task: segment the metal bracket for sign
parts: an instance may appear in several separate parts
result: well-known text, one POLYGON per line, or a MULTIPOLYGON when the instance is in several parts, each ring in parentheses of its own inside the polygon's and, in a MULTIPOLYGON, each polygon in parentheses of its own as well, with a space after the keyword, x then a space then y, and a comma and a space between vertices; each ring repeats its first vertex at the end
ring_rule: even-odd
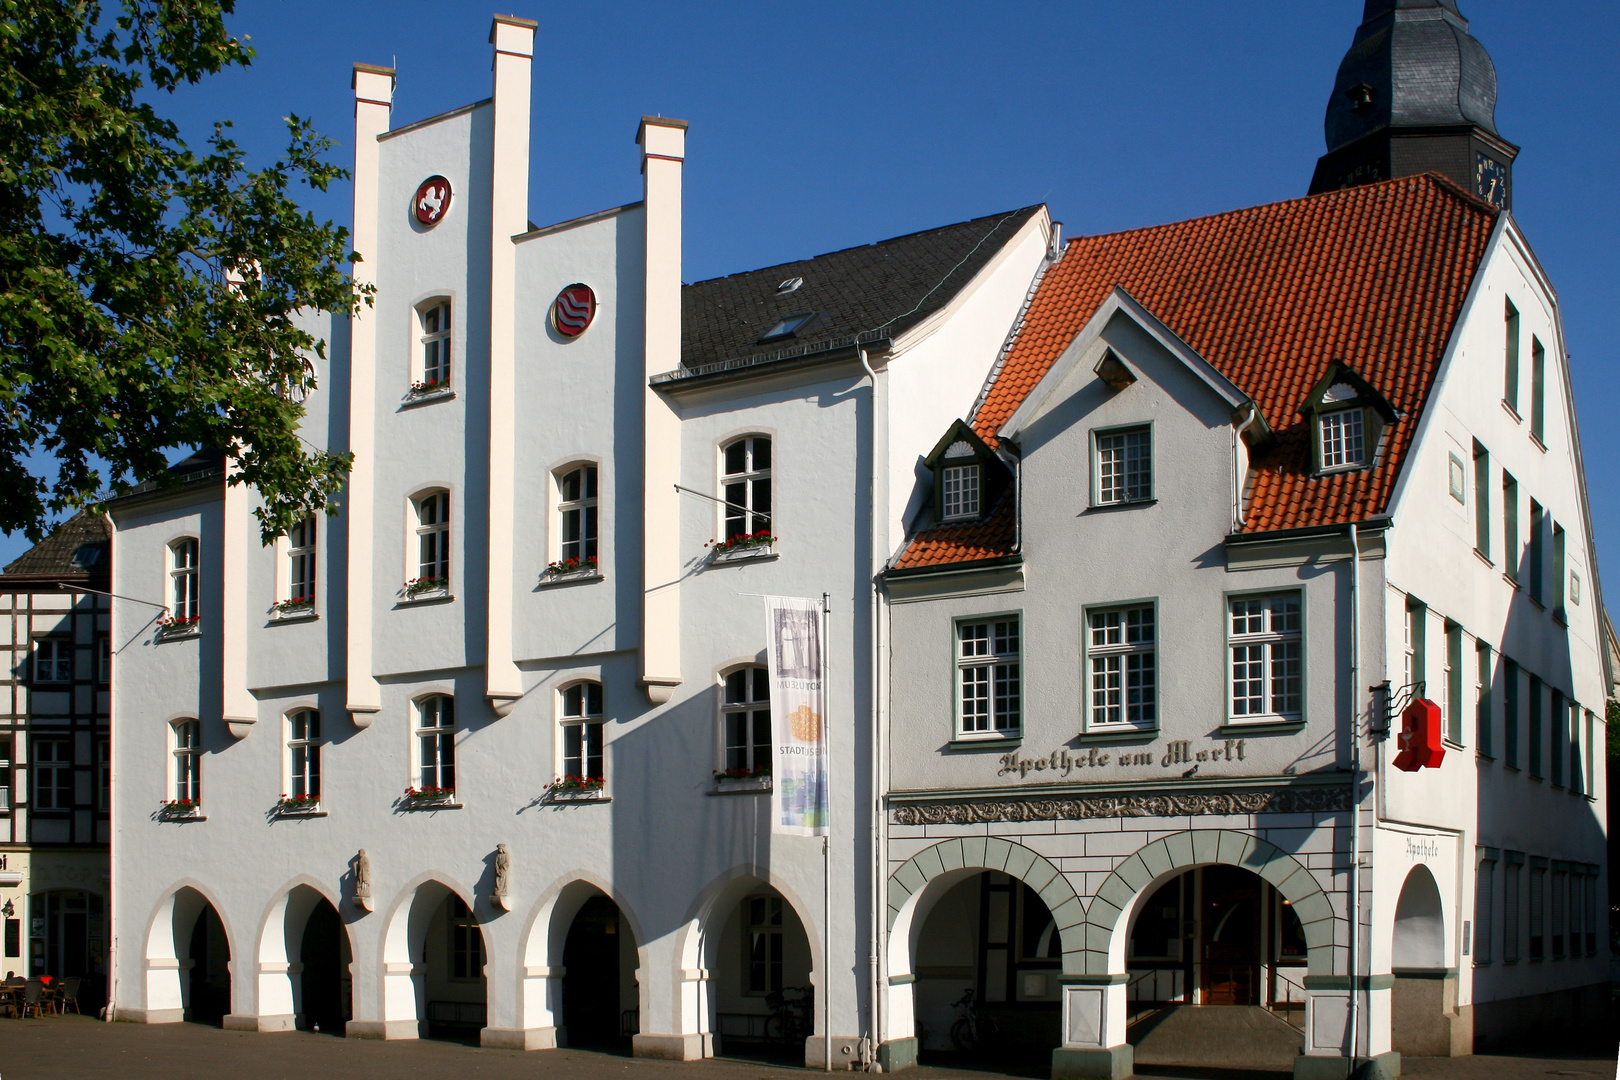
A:
POLYGON ((1391 729, 1393 718, 1400 715, 1411 702, 1426 695, 1426 682, 1419 681, 1391 690, 1389 680, 1368 687, 1375 696, 1369 734, 1377 736, 1387 736, 1391 729))

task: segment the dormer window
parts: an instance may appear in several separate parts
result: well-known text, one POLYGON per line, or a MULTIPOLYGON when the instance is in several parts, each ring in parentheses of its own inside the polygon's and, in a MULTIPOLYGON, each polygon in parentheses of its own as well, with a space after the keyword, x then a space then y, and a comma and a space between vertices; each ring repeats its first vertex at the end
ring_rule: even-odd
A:
POLYGON ((1363 410, 1358 408, 1331 411, 1320 415, 1321 470, 1326 471, 1360 467, 1366 463, 1363 410))
POLYGON ((980 512, 980 468, 975 462, 970 464, 946 465, 943 474, 943 521, 952 521, 976 518, 980 512))
POLYGON ((1152 477, 1152 440, 1150 427, 1144 426, 1138 428, 1095 432, 1095 504, 1100 506, 1145 502, 1153 500, 1152 477))

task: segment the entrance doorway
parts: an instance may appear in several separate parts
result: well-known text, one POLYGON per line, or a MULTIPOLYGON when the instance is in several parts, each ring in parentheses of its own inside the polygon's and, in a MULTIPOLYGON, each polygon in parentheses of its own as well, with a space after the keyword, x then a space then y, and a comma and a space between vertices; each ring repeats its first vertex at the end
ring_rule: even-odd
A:
POLYGON ((980 1066, 1022 1074, 1032 1069, 1050 1071, 1051 1053, 1061 1042, 1059 1005, 1062 943, 1056 924, 1041 897, 1021 880, 1001 872, 987 870, 952 885, 929 912, 918 940, 914 972, 916 977, 915 1004, 919 1047, 924 1059, 972 1060, 980 1066))
POLYGON ((1162 884, 1137 910, 1128 945, 1129 993, 1132 1011, 1168 1005, 1263 1006, 1275 1011, 1303 1010, 1306 945, 1303 927, 1288 901, 1259 876, 1241 867, 1217 865, 1190 870, 1162 884))
POLYGON ((585 901, 573 918, 564 945, 563 1018, 568 1046, 621 1050, 629 1048, 631 1037, 640 1029, 635 971, 637 965, 636 944, 616 904, 607 896, 598 894, 585 901))
POLYGON ((30 896, 33 944, 30 975, 48 975, 56 979, 81 979, 77 995, 82 1011, 94 1013, 104 1003, 106 951, 104 901, 100 895, 79 890, 54 890, 30 896))
POLYGON ((428 922, 422 952, 424 966, 423 985, 426 1007, 424 1037, 476 1044, 486 1023, 486 1008, 485 943, 480 925, 467 903, 454 891, 447 891, 428 922))
POLYGON ((323 897, 309 915, 302 935, 299 954, 302 965, 300 978, 301 1026, 309 1031, 344 1036, 346 1022, 352 1018, 352 987, 350 971, 351 956, 347 936, 336 909, 323 897))
POLYGON ((223 925, 212 905, 205 902, 193 925, 189 945, 188 995, 184 1015, 185 1021, 221 1027, 223 1019, 231 1010, 230 949, 223 925))

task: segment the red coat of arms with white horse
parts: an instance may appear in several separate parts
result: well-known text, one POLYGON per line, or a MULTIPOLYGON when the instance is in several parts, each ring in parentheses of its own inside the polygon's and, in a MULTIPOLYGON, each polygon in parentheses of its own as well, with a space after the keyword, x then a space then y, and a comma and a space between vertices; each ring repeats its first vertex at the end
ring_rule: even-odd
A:
POLYGON ((562 290, 555 299, 551 313, 553 326, 560 335, 569 338, 578 337, 590 324, 596 311, 597 303, 593 291, 587 285, 576 283, 562 290))
POLYGON ((435 175, 422 182, 415 194, 412 205, 414 216, 421 225, 432 227, 441 221, 450 208, 452 193, 450 182, 443 176, 435 175))

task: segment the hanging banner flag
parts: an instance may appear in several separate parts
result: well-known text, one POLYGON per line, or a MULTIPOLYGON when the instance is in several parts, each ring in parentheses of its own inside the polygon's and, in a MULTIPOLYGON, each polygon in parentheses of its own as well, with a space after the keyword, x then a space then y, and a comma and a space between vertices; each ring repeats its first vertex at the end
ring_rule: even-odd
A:
POLYGON ((823 836, 828 834, 828 762, 825 702, 824 633, 822 601, 802 598, 766 597, 766 633, 772 721, 772 832, 794 835, 823 836))

